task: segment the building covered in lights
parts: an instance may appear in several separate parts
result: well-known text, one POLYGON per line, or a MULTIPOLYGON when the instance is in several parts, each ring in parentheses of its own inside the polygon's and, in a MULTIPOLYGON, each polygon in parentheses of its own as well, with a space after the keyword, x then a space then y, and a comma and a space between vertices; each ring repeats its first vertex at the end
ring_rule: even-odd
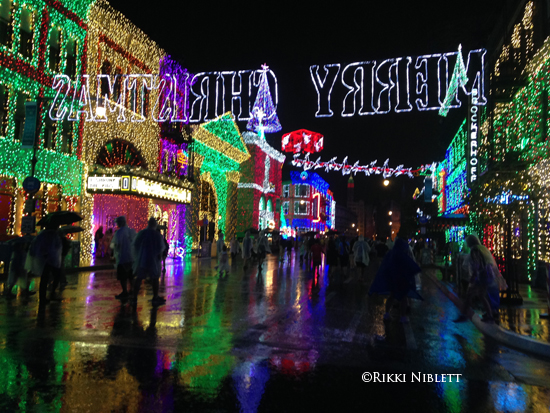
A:
POLYGON ((0 2, 0 175, 0 234, 16 235, 21 233, 21 220, 26 195, 22 188, 22 181, 31 174, 32 144, 23 149, 23 133, 26 116, 26 102, 38 102, 36 148, 37 160, 35 174, 42 185, 35 197, 37 220, 47 213, 58 210, 77 210, 80 193, 83 168, 81 153, 82 124, 78 120, 74 122, 50 121, 47 115, 49 103, 55 95, 52 88, 54 76, 61 74, 74 77, 86 72, 87 27, 86 18, 92 0, 44 2, 31 0, 23 2, 7 0, 0 2))
MULTIPOLYGON (((154 102, 163 103, 163 96, 158 96, 158 89, 146 84, 148 75, 158 75, 160 71, 173 71, 177 69, 158 46, 120 13, 115 10, 104 0, 99 0, 90 8, 88 26, 88 74, 93 80, 99 75, 109 75, 98 82, 99 96, 95 96, 95 90, 91 89, 95 108, 94 121, 85 122, 83 126, 82 153, 81 157, 84 163, 82 205, 83 227, 92 229, 82 234, 81 262, 88 262, 91 257, 93 233, 102 225, 104 232, 115 228, 115 218, 124 214, 127 218, 128 226, 138 231, 146 227, 148 216, 155 216, 161 224, 166 226, 167 238, 172 247, 185 244, 185 219, 186 207, 191 201, 191 184, 188 178, 188 140, 181 131, 177 134, 162 129, 152 113, 159 108, 154 102)), ((186 107, 173 107, 174 112, 185 111, 186 107)))
POLYGON ((243 236, 245 231, 251 228, 257 229, 280 230, 280 219, 282 180, 282 167, 285 160, 285 155, 271 147, 268 143, 254 132, 247 131, 242 134, 251 157, 241 165, 241 174, 238 186, 237 227, 237 236, 243 236))
POLYGON ((219 231, 223 232, 225 240, 229 240, 236 235, 237 219, 238 192, 237 187, 241 177, 240 169, 242 164, 251 157, 241 134, 230 112, 211 121, 194 127, 192 132, 194 151, 194 159, 193 166, 194 184, 192 194, 192 205, 191 212, 187 221, 187 233, 192 241, 192 246, 195 250, 202 241, 217 241, 219 231))
POLYGON ((495 41, 494 52, 487 57, 486 70, 490 72, 490 92, 492 99, 487 106, 478 106, 474 119, 469 112, 448 148, 445 159, 439 166, 431 182, 437 191, 439 218, 457 218, 457 223, 434 220, 434 224, 445 224, 446 240, 462 242, 466 234, 475 233, 492 252, 511 289, 507 292, 511 298, 517 297, 516 281, 531 281, 540 266, 550 262, 550 235, 548 229, 550 225, 550 143, 547 123, 550 113, 547 102, 550 79, 550 45, 546 2, 538 0, 523 0, 513 4, 514 10, 503 18, 512 17, 498 25, 492 37, 495 41), (477 134, 471 134, 471 123, 477 123, 477 134), (510 32, 499 27, 511 27, 510 32))
POLYGON ((305 171, 301 172, 291 171, 291 181, 283 181, 281 198, 285 227, 281 226, 281 232, 294 236, 301 232, 316 231, 323 232, 335 228, 336 203, 327 183, 318 174, 305 171))

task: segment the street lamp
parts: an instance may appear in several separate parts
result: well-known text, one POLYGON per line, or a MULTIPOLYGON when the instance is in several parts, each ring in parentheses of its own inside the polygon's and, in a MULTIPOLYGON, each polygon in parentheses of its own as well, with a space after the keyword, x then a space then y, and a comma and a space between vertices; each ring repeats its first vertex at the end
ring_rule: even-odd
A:
POLYGON ((390 210, 388 213, 388 215, 390 215, 391 216, 393 212, 390 210))
POLYGON ((386 179, 383 181, 383 185, 385 186, 388 186, 390 182, 388 179, 386 179))
POLYGON ((355 223, 353 223, 352 226, 353 229, 355 227, 355 223))
POLYGON ((392 225, 392 221, 390 221, 389 223, 390 227, 392 225))

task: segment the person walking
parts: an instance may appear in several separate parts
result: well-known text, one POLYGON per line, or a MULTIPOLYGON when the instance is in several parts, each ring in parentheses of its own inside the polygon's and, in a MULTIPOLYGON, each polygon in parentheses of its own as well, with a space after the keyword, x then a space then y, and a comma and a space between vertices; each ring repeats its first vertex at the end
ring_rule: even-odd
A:
POLYGON ((103 230, 103 226, 100 226, 96 231, 94 235, 95 248, 95 252, 96 256, 99 255, 102 257, 104 256, 103 242, 102 239, 104 236, 103 230))
POLYGON ((367 242, 365 241, 363 236, 359 236, 357 241, 355 242, 353 247, 353 251, 356 267, 359 268, 360 274, 360 280, 365 281, 365 268, 369 265, 370 261, 369 255, 370 251, 370 248, 367 242))
POLYGON ((244 261, 243 268, 245 271, 247 268, 248 259, 249 260, 251 259, 252 251, 252 240, 250 237, 250 231, 246 231, 245 236, 243 241, 242 256, 244 261))
POLYGON ((327 245, 326 252, 326 263, 329 267, 328 272, 328 281, 331 285, 334 269, 338 267, 339 254, 338 249, 338 245, 333 235, 330 235, 327 245))
POLYGON ((136 236, 135 231, 127 226, 127 222, 125 216, 118 216, 115 221, 118 228, 113 237, 110 247, 114 252, 116 266, 117 278, 122 288, 122 292, 114 297, 117 299, 127 299, 129 295, 127 286, 130 285, 130 295, 134 278, 133 269, 133 265, 134 259, 132 251, 132 245, 136 236))
POLYGON ((340 240, 340 247, 339 251, 340 265, 342 269, 342 275, 346 277, 348 276, 349 272, 348 267, 349 269, 349 261, 350 247, 348 242, 344 236, 342 236, 340 240))
POLYGON ((315 239, 313 244, 311 248, 311 253, 313 265, 313 271, 315 277, 315 275, 316 271, 318 276, 320 276, 320 267, 322 263, 322 256, 325 252, 324 248, 323 247, 318 239, 315 239))
POLYGON ((261 271, 263 263, 266 257, 266 253, 271 253, 268 240, 263 230, 260 233, 258 240, 258 247, 257 251, 259 262, 258 267, 259 271, 261 271))
POLYGON ((407 315, 407 297, 423 299, 416 291, 415 275, 422 270, 416 263, 406 241, 401 238, 397 238, 392 249, 386 255, 375 277, 375 279, 369 290, 369 296, 375 293, 385 295, 389 294, 389 298, 386 300, 385 309, 384 320, 388 320, 391 318, 390 313, 394 300, 400 302, 400 323, 408 323, 409 319, 407 315))
POLYGON ((472 300, 476 297, 480 300, 486 312, 481 320, 488 323, 494 323, 496 317, 498 317, 498 310, 500 302, 499 291, 508 289, 506 283, 499 270, 495 260, 491 253, 486 247, 482 245, 478 237, 474 235, 470 235, 465 239, 470 252, 469 266, 470 272, 470 279, 468 288, 461 311, 461 314, 454 322, 463 322, 469 319, 468 314, 472 300))
POLYGON ((240 250, 240 246, 235 236, 232 237, 230 244, 230 252, 232 261, 232 265, 236 263, 236 258, 240 250))
POLYGON ((230 270, 229 263, 229 259, 227 246, 223 245, 222 250, 220 258, 220 269, 219 274, 222 278, 224 271, 226 278, 229 274, 229 268, 230 270))
POLYGON ((162 264, 162 257, 165 247, 163 237, 157 230, 157 222, 155 218, 151 217, 148 222, 148 227, 140 231, 137 235, 133 243, 135 260, 133 267, 135 277, 132 300, 137 305, 137 297, 143 279, 150 278, 153 290, 153 297, 152 302, 153 306, 165 304, 166 300, 159 296, 159 279, 161 274, 162 264))
POLYGON ((31 263, 31 272, 36 275, 40 275, 39 298, 39 304, 43 305, 50 301, 46 298, 48 285, 50 279, 54 279, 51 292, 50 299, 54 299, 55 295, 55 290, 59 282, 62 253, 62 241, 58 232, 59 225, 52 223, 46 223, 45 227, 36 237, 31 244, 29 252, 31 263))
POLYGON ((223 250, 224 244, 225 246, 224 235, 223 233, 220 229, 218 232, 218 238, 216 242, 216 250, 217 260, 218 264, 214 267, 217 271, 220 267, 221 258, 223 250))

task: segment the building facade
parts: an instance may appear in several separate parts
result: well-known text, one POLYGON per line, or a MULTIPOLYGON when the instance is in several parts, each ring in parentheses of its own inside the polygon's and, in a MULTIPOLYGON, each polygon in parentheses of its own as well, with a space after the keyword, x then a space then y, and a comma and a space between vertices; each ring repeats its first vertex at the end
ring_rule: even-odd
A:
POLYGON ((288 228, 299 233, 302 232, 314 231, 323 232, 335 228, 336 203, 327 183, 318 174, 305 171, 301 172, 291 171, 291 181, 283 181, 282 190, 282 211, 288 228))
POLYGON ((55 75, 77 76, 86 72, 87 28, 86 17, 92 1, 6 1, 0 3, 0 209, 0 234, 17 235, 21 233, 21 220, 28 195, 22 188, 23 179, 32 174, 33 142, 28 140, 29 135, 24 137, 24 128, 26 120, 26 104, 36 102, 37 108, 35 142, 37 162, 33 174, 41 183, 39 191, 34 195, 34 214, 37 220, 49 212, 60 210, 78 210, 83 165, 81 152, 82 124, 80 118, 73 122, 52 122, 48 116, 48 108, 54 96, 53 84, 55 75))
POLYGON ((285 160, 285 155, 271 147, 267 142, 255 133, 247 131, 242 134, 251 157, 241 165, 241 175, 238 187, 237 234, 240 238, 250 228, 261 230, 280 230, 281 193, 282 189, 282 167, 285 160))

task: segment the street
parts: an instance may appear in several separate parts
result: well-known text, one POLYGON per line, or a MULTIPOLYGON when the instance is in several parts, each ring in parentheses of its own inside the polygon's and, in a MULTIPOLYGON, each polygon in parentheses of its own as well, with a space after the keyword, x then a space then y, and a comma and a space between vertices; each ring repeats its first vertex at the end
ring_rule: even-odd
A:
POLYGON ((151 286, 141 289, 136 310, 113 297, 121 291, 113 270, 71 274, 59 300, 38 311, 37 297, 0 300, 0 412, 108 412, 234 411, 251 412, 312 411, 501 412, 544 412, 550 408, 550 362, 512 350, 485 338, 472 323, 454 324, 459 311, 424 274, 419 289, 425 301, 413 301, 409 324, 400 324, 397 309, 391 321, 382 321, 384 298, 366 295, 379 261, 374 260, 368 269, 367 282, 358 281, 354 269, 340 288, 327 288, 327 277, 315 277, 295 260, 280 264, 274 255, 269 257, 260 276, 256 266, 243 271, 240 259, 228 277, 219 278, 214 269, 215 259, 168 260, 166 276, 161 281, 161 294, 167 298, 166 306, 151 307, 151 286))

